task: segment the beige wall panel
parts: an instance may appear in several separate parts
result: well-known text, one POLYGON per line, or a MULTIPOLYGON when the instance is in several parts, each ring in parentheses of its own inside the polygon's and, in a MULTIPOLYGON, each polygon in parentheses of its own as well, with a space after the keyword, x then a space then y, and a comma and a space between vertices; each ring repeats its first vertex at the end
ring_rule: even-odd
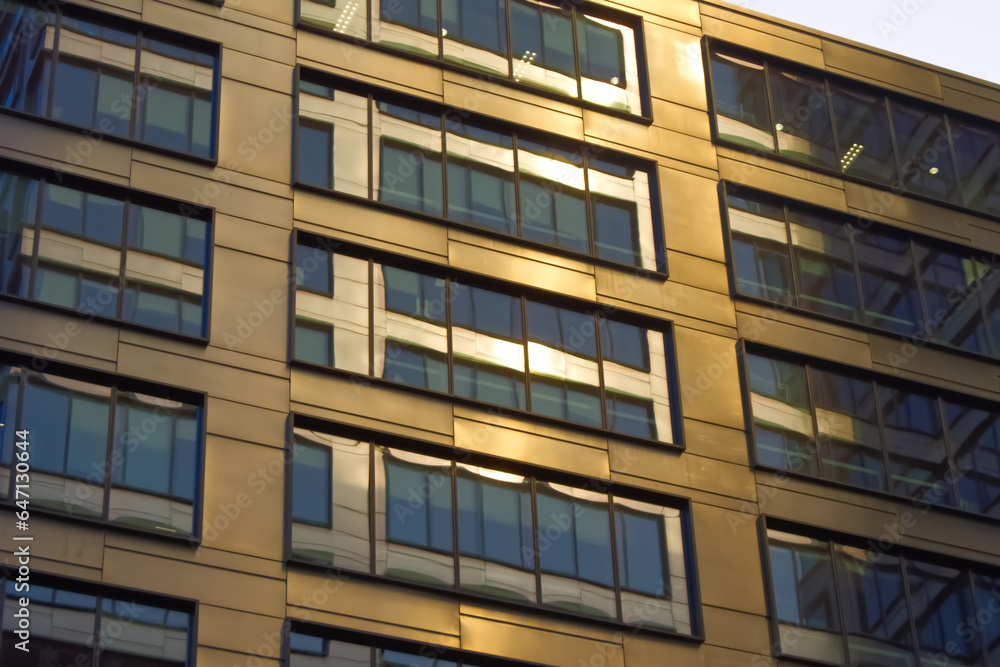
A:
MULTIPOLYGON (((248 141, 248 148, 239 160, 232 160, 227 163, 216 166, 192 163, 188 160, 148 150, 136 148, 133 153, 133 174, 137 163, 158 167, 165 170, 159 181, 153 181, 153 185, 162 188, 176 188, 184 184, 184 189, 175 193, 170 189, 159 193, 188 201, 198 206, 218 207, 214 200, 221 198, 218 188, 229 185, 252 192, 276 196, 286 200, 292 200, 292 188, 288 183, 274 181, 247 173, 242 169, 258 155, 257 149, 250 146, 248 141), (199 180, 194 184, 198 187, 192 187, 179 180, 177 183, 170 182, 171 173, 177 173, 172 177, 180 179, 186 176, 197 176, 199 180)), ((261 219, 259 214, 251 219, 261 219)))
POLYGON ((710 335, 684 328, 675 327, 678 374, 678 381, 681 391, 681 404, 685 417, 739 429, 744 425, 736 352, 736 340, 710 335))
MULTIPOLYGON (((756 503, 698 489, 687 486, 678 486, 646 478, 617 473, 612 473, 611 478, 612 482, 650 491, 667 496, 683 499, 702 505, 714 507, 729 512, 744 512, 756 507, 756 503)), ((617 450, 615 454, 619 454, 621 450, 617 450)))
POLYGON ((696 26, 700 26, 700 16, 698 8, 698 3, 692 0, 672 0, 665 2, 661 0, 607 0, 607 4, 619 6, 629 13, 637 13, 650 14, 696 26))
POLYGON ((665 152, 669 147, 663 138, 664 130, 660 127, 648 125, 605 114, 599 111, 583 109, 584 139, 589 143, 621 152, 634 152, 638 150, 644 150, 656 153, 665 152))
POLYGON ((215 217, 214 240, 216 248, 223 247, 287 263, 290 262, 290 234, 286 230, 244 219, 217 213, 215 217))
POLYGON ((295 43, 291 27, 241 12, 232 12, 227 16, 228 20, 217 18, 221 11, 198 3, 193 3, 199 9, 206 9, 209 13, 191 10, 192 4, 186 1, 182 7, 160 1, 143 3, 143 16, 144 21, 213 41, 223 42, 226 47, 263 58, 293 65, 295 57, 295 43), (284 32, 284 36, 267 30, 284 32))
POLYGON ((296 606, 288 605, 287 616, 290 618, 324 624, 339 628, 349 629, 418 642, 455 648, 460 648, 460 638, 458 634, 459 617, 454 618, 454 631, 442 633, 438 632, 430 632, 406 626, 394 625, 351 615, 334 613, 296 606))
POLYGON ((228 79, 222 79, 220 126, 226 130, 220 133, 219 148, 219 164, 227 166, 239 161, 241 172, 284 183, 291 182, 291 159, 293 124, 291 95, 278 93, 228 79))
POLYGON ((685 449, 688 453, 704 457, 717 459, 746 466, 749 462, 746 430, 720 426, 692 419, 684 419, 685 449))
POLYGON ((412 95, 416 93, 423 97, 433 96, 433 99, 440 100, 442 93, 442 78, 440 68, 408 59, 405 53, 394 54, 377 51, 360 42, 356 44, 351 41, 335 39, 300 29, 297 33, 297 55, 300 62, 311 61, 320 69, 340 74, 348 78, 373 80, 376 85, 397 89, 412 95))
MULTIPOLYGON (((0 526, 0 542, 5 550, 16 553, 19 547, 28 546, 31 559, 38 558, 68 563, 88 568, 101 568, 103 564, 104 548, 104 529, 75 522, 73 519, 63 520, 54 519, 31 513, 29 532, 15 530, 15 515, 11 513, 4 513, 0 526), (33 541, 13 541, 14 536, 33 536, 33 541)), ((8 556, 6 562, 10 564, 17 564, 17 559, 13 556, 8 556)), ((33 441, 29 432, 29 452, 32 445, 41 445, 33 441)), ((26 424, 30 432, 35 425, 26 424)), ((36 567, 33 562, 30 567, 36 567)))
POLYGON ((293 95, 293 66, 258 57, 235 50, 225 48, 222 60, 222 74, 225 78, 265 88, 286 95, 293 95))
MULTIPOLYGON (((673 665, 689 667, 696 667, 699 663, 700 646, 688 642, 684 642, 668 637, 660 637, 643 634, 638 634, 630 631, 624 633, 623 646, 626 664, 630 667, 651 667, 659 665, 673 665)), ((599 661, 594 662, 599 665, 599 661)))
POLYGON ((673 485, 751 501, 756 501, 756 485, 753 473, 748 467, 670 450, 612 442, 609 453, 613 472, 646 478, 673 485))
POLYGON ((126 343, 153 350, 167 352, 208 363, 239 368, 248 371, 284 378, 288 378, 288 367, 285 359, 277 360, 269 359, 223 348, 186 341, 166 339, 157 334, 124 329, 120 332, 119 343, 126 343))
POLYGON ((447 434, 452 434, 452 409, 449 401, 420 395, 400 389, 378 386, 360 377, 344 378, 320 373, 304 369, 294 369, 291 378, 291 396, 293 401, 327 408, 340 412, 355 414, 393 424, 399 424, 423 430, 447 434))
MULTIPOLYGON (((923 502, 906 503, 905 508, 898 512, 898 519, 903 528, 901 532, 911 538, 937 543, 944 546, 961 547, 969 552, 963 557, 975 560, 982 560, 984 556, 996 562, 1000 557, 997 548, 997 541, 995 532, 983 529, 983 521, 973 516, 959 516, 937 511, 923 502)), ((932 550, 939 551, 941 547, 934 546, 932 550)))
POLYGON ((456 418, 455 423, 455 446, 500 457, 506 459, 554 469, 564 470, 589 477, 607 479, 609 475, 608 451, 579 445, 571 442, 536 435, 517 430, 456 418))
POLYGON ((106 548, 132 552, 166 558, 179 562, 192 564, 200 567, 228 570, 274 579, 284 579, 284 563, 278 561, 201 546, 194 542, 183 540, 153 540, 141 533, 120 531, 108 531, 105 541, 106 548))
POLYGON ((717 152, 714 146, 707 140, 653 126, 652 131, 652 145, 657 154, 671 157, 698 166, 713 170, 718 168, 717 152))
POLYGON ((251 660, 256 658, 253 663, 253 667, 280 667, 282 663, 276 653, 272 658, 266 653, 249 658, 244 654, 207 647, 199 645, 196 656, 196 664, 200 667, 229 667, 249 665, 251 660))
POLYGON ((280 262, 217 247, 214 253, 214 282, 212 300, 211 345, 284 362, 288 356, 288 335, 291 307, 289 289, 291 279, 288 260, 280 262))
POLYGON ((282 643, 281 629, 284 617, 266 616, 204 604, 199 606, 198 641, 199 645, 241 653, 268 657, 268 648, 273 656, 279 656, 282 643))
POLYGON ((80 2, 78 0, 78 4, 92 7, 96 9, 126 16, 137 19, 142 7, 142 0, 99 0, 95 1, 87 0, 80 2))
POLYGON ((711 141, 711 127, 709 119, 703 110, 695 109, 672 102, 654 98, 652 102, 654 117, 654 125, 709 141, 711 141))
POLYGON ((339 577, 330 570, 326 574, 304 570, 290 569, 288 573, 287 590, 287 604, 339 614, 364 618, 394 625, 416 628, 437 634, 457 634, 459 610, 458 602, 450 596, 393 586, 390 582, 378 583, 356 580, 346 573, 339 577))
POLYGON ((764 590, 755 515, 698 504, 693 507, 693 520, 698 560, 698 572, 702 603, 757 615, 765 614, 764 590))
POLYGON ((826 64, 832 68, 836 68, 900 86, 928 96, 940 99, 942 94, 940 82, 937 73, 925 68, 912 65, 890 58, 877 55, 846 44, 824 39, 822 48, 826 64))
MULTIPOLYGON (((699 38, 646 20, 644 24, 646 53, 651 96, 697 110, 707 111, 707 96, 701 43, 699 38)), ((665 124, 663 107, 653 100, 653 120, 658 124, 665 124)))
POLYGON ((662 167, 658 171, 666 247, 671 249, 721 262, 725 260, 717 181, 662 167))
POLYGON ((757 157, 729 149, 720 148, 719 168, 721 178, 737 184, 745 185, 772 193, 843 211, 847 208, 842 182, 835 178, 771 160, 757 157), (732 156, 733 160, 722 155, 732 156))
POLYGON ((624 654, 621 644, 557 635, 539 628, 530 628, 463 615, 461 623, 462 631, 462 649, 550 665, 587 665, 604 658, 602 664, 611 667, 624 667, 624 654))
POLYGON ((569 441, 584 446, 603 450, 607 450, 607 436, 602 434, 550 425, 546 422, 535 420, 531 417, 523 417, 508 413, 503 407, 483 405, 482 407, 468 406, 456 403, 453 407, 455 419, 487 424, 502 429, 516 430, 526 433, 534 434, 547 439, 569 441))
POLYGON ((325 420, 331 422, 331 426, 335 428, 339 425, 346 425, 376 431, 389 432, 395 435, 422 440, 428 442, 449 446, 453 446, 453 438, 450 433, 446 434, 418 429, 396 423, 373 419, 360 414, 341 412, 292 401, 290 405, 290 410, 298 414, 325 420))
POLYGON ((213 364, 123 343, 119 349, 119 373, 169 384, 188 387, 196 391, 205 391, 214 396, 280 411, 288 409, 288 381, 258 373, 248 372, 242 369, 213 364))
POLYGON ((868 344, 840 336, 834 325, 821 326, 825 323, 818 323, 812 328, 806 328, 767 317, 763 317, 737 312, 740 336, 746 340, 814 356, 820 354, 825 358, 864 368, 871 368, 873 356, 868 344))
MULTIPOLYGON (((127 175, 114 174, 88 168, 82 165, 76 166, 67 163, 55 161, 42 156, 5 147, 0 147, 0 156, 12 160, 53 170, 60 169, 67 174, 72 174, 120 186, 128 186, 129 182, 127 175)), ((52 172, 49 179, 58 182, 58 177, 52 172)), ((15 164, 11 169, 16 172, 18 170, 15 164)), ((0 117, 0 127, 4 119, 0 117)))
MULTIPOLYGON (((887 222, 898 227, 968 245, 970 233, 969 226, 979 220, 974 216, 888 192, 845 181, 844 185, 847 204, 855 212, 865 217, 887 222)), ((868 224, 861 220, 855 224, 868 224)))
POLYGON ((39 359, 35 364, 36 368, 43 370, 47 367, 49 359, 96 370, 112 373, 116 372, 116 360, 103 360, 71 353, 65 350, 60 351, 53 347, 43 348, 35 344, 0 336, 0 350, 7 352, 17 353, 31 357, 30 364, 35 358, 39 359))
POLYGON ((871 507, 853 505, 833 500, 821 495, 825 489, 816 486, 811 493, 798 493, 788 488, 775 488, 770 496, 763 513, 770 517, 781 518, 807 525, 839 531, 852 535, 877 538, 896 521, 896 514, 892 512, 884 512, 871 507))
MULTIPOLYGON (((87 581, 100 582, 102 573, 100 569, 89 568, 69 563, 32 556, 30 566, 33 572, 44 573, 87 581)), ((9 554, 0 551, 0 563, 5 564, 13 568, 19 566, 13 553, 9 554)))
POLYGON ((110 585, 131 587, 163 594, 197 599, 206 604, 276 617, 284 613, 285 582, 215 567, 207 567, 130 551, 108 548, 105 554, 104 582, 110 585))
POLYGON ((768 514, 770 500, 783 490, 788 492, 820 496, 830 501, 861 507, 866 507, 887 514, 897 514, 911 507, 905 500, 898 501, 853 489, 845 485, 824 484, 810 479, 794 477, 783 471, 774 471, 758 469, 754 471, 758 484, 758 511, 762 514, 768 514))
POLYGON ((157 164, 136 161, 132 163, 132 187, 148 191, 156 192, 177 198, 195 205, 214 208, 217 212, 251 220, 290 230, 292 223, 292 206, 290 187, 281 186, 287 196, 275 196, 262 191, 256 186, 263 182, 259 179, 252 179, 235 171, 223 168, 216 169, 205 178, 165 169, 157 164), (240 183, 246 183, 247 187, 243 187, 240 183), (163 192, 166 183, 167 192, 163 192))
MULTIPOLYGON (((706 35, 742 46, 813 67, 822 68, 824 64, 823 53, 819 48, 805 45, 800 42, 787 39, 767 33, 775 30, 774 25, 766 24, 762 26, 769 32, 764 32, 708 16, 703 16, 703 28, 706 35)), ((747 18, 734 14, 733 19, 742 23, 747 18)))
POLYGON ((285 448, 287 413, 283 412, 267 410, 257 407, 213 397, 209 397, 205 411, 207 423, 206 427, 207 433, 225 437, 277 448, 285 448))
POLYGON ((442 224, 407 218, 393 212, 337 198, 304 191, 296 191, 294 197, 295 219, 312 223, 318 227, 314 231, 337 238, 360 237, 357 241, 406 255, 419 256, 421 252, 443 257, 448 253, 448 228, 442 224))
POLYGON ((444 103, 449 106, 502 119, 521 126, 550 132, 576 139, 583 139, 583 123, 581 111, 570 104, 532 96, 514 88, 485 82, 468 76, 446 72, 443 85, 444 103))
POLYGON ((949 74, 943 73, 938 73, 939 79, 943 88, 950 88, 954 90, 985 98, 994 102, 1000 103, 1000 88, 995 84, 959 74, 953 73, 949 74))
POLYGON ((246 13, 290 25, 294 22, 294 4, 287 3, 270 0, 241 0, 237 2, 229 0, 221 11, 221 15, 228 20, 239 20, 230 15, 237 13, 246 13))
POLYGON ((210 435, 207 439, 205 459, 205 475, 202 546, 275 560, 282 559, 284 507, 285 452, 274 448, 258 447, 210 435))
POLYGON ((542 628, 546 631, 574 637, 581 637, 604 643, 612 644, 621 642, 622 631, 617 627, 609 624, 591 623, 568 616, 552 613, 542 608, 535 609, 504 606, 502 602, 494 603, 486 601, 479 603, 473 601, 461 604, 460 611, 463 618, 470 617, 506 625, 523 626, 531 628, 542 628))
POLYGON ((744 613, 727 608, 704 605, 702 609, 704 621, 706 642, 750 653, 767 653, 771 650, 767 617, 744 613))
POLYGON ((731 4, 737 6, 733 9, 716 5, 709 2, 701 2, 700 8, 703 15, 713 17, 725 22, 731 23, 793 41, 815 48, 821 48, 822 44, 821 39, 798 28, 794 23, 758 12, 752 11, 752 3, 736 2, 731 4), (743 11, 745 4, 747 12, 743 11))
MULTIPOLYGON (((699 177, 709 179, 716 183, 719 181, 719 175, 717 169, 710 169, 679 160, 672 157, 661 157, 657 160, 660 166, 668 169, 675 170, 699 177)), ((636 151, 638 155, 643 155, 643 153, 636 151)))
MULTIPOLYGON (((662 311, 667 309, 667 292, 675 287, 658 275, 644 276, 638 273, 601 266, 595 266, 596 292, 600 297, 625 302, 629 302, 662 311)), ((668 265, 668 269, 673 268, 668 265)))
POLYGON ((0 135, 6 148, 37 156, 43 158, 37 162, 58 172, 86 175, 104 179, 103 173, 119 177, 128 176, 132 148, 103 139, 99 133, 89 137, 81 131, 54 128, 48 125, 6 115, 0 115, 0 135))
MULTIPOLYGON (((117 356, 117 326, 93 321, 87 323, 87 316, 79 316, 72 312, 61 313, 42 310, 32 305, 0 301, 0 337, 19 341, 28 346, 31 355, 40 359, 35 369, 45 360, 72 363, 71 357, 86 357, 113 362, 117 356)), ((108 311, 114 307, 109 304, 108 311)))
POLYGON ((708 291, 680 283, 669 283, 665 293, 665 307, 668 311, 682 314, 709 322, 735 327, 736 321, 732 301, 726 294, 708 291))
POLYGON ((698 664, 704 667, 771 667, 777 665, 781 667, 794 667, 797 663, 777 661, 770 657, 773 653, 769 650, 763 653, 747 653, 707 644, 702 647, 699 656, 700 660, 698 664))
POLYGON ((942 88, 943 102, 945 106, 970 113, 994 121, 1000 121, 1000 102, 946 86, 942 88))
POLYGON ((958 385, 976 389, 995 392, 1000 388, 997 384, 997 367, 991 363, 958 356, 949 352, 925 347, 908 339, 894 338, 873 334, 871 338, 872 360, 881 366, 880 370, 940 386, 947 383, 952 386, 958 385))
POLYGON ((970 238, 972 247, 978 250, 975 256, 985 258, 989 253, 990 255, 1000 253, 1000 232, 996 231, 996 227, 989 224, 989 222, 982 221, 977 224, 969 224, 969 230, 970 238))
POLYGON ((727 267, 724 263, 716 262, 699 257, 678 252, 668 251, 667 260, 671 283, 679 283, 695 288, 729 295, 729 284, 727 267))
POLYGON ((520 257, 537 262, 545 263, 557 267, 580 273, 593 273, 595 269, 593 263, 551 253, 546 251, 524 246, 518 239, 513 238, 509 241, 486 236, 452 227, 448 231, 449 242, 460 243, 495 250, 503 253, 520 257))
POLYGON ((449 243, 449 264, 454 268, 524 284, 586 300, 593 300, 597 297, 594 277, 585 273, 565 269, 541 262, 473 245, 453 241, 449 243))
MULTIPOLYGON (((796 327, 816 329, 849 340, 867 344, 870 334, 846 324, 842 325, 819 320, 809 315, 807 311, 800 312, 784 309, 780 304, 768 305, 748 301, 736 300, 735 306, 738 313, 750 315, 762 320, 775 321, 796 327)), ((769 324, 762 321, 759 325, 756 336, 747 336, 748 340, 766 340, 763 336, 769 324)), ((848 359, 844 359, 844 363, 854 363, 848 359)), ((869 361, 864 365, 870 365, 869 361)))

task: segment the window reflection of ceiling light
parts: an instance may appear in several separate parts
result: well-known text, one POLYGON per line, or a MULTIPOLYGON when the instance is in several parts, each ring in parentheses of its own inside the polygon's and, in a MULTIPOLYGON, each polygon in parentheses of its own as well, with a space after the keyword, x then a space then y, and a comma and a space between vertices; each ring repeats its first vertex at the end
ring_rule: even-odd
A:
POLYGON ((848 149, 845 155, 840 161, 842 171, 846 172, 846 171, 863 150, 865 146, 855 143, 848 149))
POLYGON ((783 130, 783 124, 779 123, 775 125, 775 129, 780 132, 781 131, 783 130))
POLYGON ((525 69, 531 65, 538 53, 526 50, 520 58, 518 63, 515 67, 514 72, 514 81, 519 82, 525 69))
POLYGON ((446 37, 448 33, 447 29, 443 28, 442 31, 442 37, 446 37))
POLYGON ((619 77, 612 77, 610 81, 613 85, 617 85, 619 82, 619 77))
POLYGON ((349 1, 343 10, 334 27, 334 31, 340 33, 344 33, 349 26, 351 20, 354 16, 359 6, 357 2, 349 1))
POLYGON ((936 167, 932 167, 928 170, 930 175, 936 175, 939 171, 940 170, 936 167))

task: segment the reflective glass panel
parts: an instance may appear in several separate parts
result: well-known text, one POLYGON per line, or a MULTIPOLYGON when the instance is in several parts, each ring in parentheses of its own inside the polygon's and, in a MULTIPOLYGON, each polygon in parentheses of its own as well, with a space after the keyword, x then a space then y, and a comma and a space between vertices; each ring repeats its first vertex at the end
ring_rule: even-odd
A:
POLYGON ((962 199, 966 206, 993 215, 1000 215, 1000 133, 949 116, 950 131, 955 151, 963 194, 962 199))
POLYGON ((445 60, 473 69, 506 76, 510 71, 510 62, 508 57, 506 0, 441 0, 443 52, 445 60))
POLYGON ((959 508, 1000 518, 1000 415, 995 411, 987 411, 949 401, 943 401, 948 437, 953 455, 959 508))
POLYGON ((890 470, 892 490, 896 494, 934 504, 954 505, 954 499, 951 486, 948 480, 950 468, 942 427, 938 400, 922 394, 881 386, 878 391, 882 418, 885 430, 885 442, 889 452, 890 470))
POLYGON ((55 15, 39 11, 36 4, 8 0, 0 4, 0 59, 6 66, 0 77, 0 104, 6 107, 34 114, 45 115, 49 113, 48 96, 51 72, 51 49, 56 34, 55 15))
POLYGON ((711 57, 711 71, 717 131, 720 138, 752 148, 774 151, 775 147, 764 67, 759 60, 712 52, 711 57))
POLYGON ((815 431, 806 378, 806 369, 800 365, 747 353, 746 358, 758 462, 763 464, 819 477, 820 469, 815 442, 815 431))
POLYGON ((438 5, 437 0, 372 0, 372 11, 379 19, 372 22, 372 41, 408 52, 424 56, 437 57, 439 53, 439 34, 438 5))
POLYGON ((0 292, 20 296, 26 296, 28 291, 28 275, 34 235, 34 228, 37 211, 38 181, 6 172, 0 171, 0 292))
POLYGON ((313 446, 301 441, 293 444, 292 521, 325 526, 330 523, 330 501, 328 495, 330 490, 331 464, 330 450, 324 447, 313 446))
POLYGON ((981 282, 986 271, 985 267, 964 254, 915 243, 918 271, 923 288, 927 310, 927 322, 925 326, 933 340, 981 354, 990 354, 990 343, 980 302, 981 282))
MULTIPOLYGON (((295 305, 296 311, 295 358, 364 374, 369 374, 369 295, 370 285, 368 261, 341 255, 334 255, 317 247, 302 244, 298 249, 297 280, 301 280, 306 288, 297 290, 295 305), (307 288, 311 287, 324 288, 323 273, 332 265, 332 295, 307 288)), ((380 331, 385 332, 384 320, 380 331)))
POLYGON ((897 179, 897 166, 889 124, 885 98, 830 83, 833 109, 840 150, 837 167, 844 173, 875 181, 886 185, 895 183, 897 179))
POLYGON ((784 208, 766 203, 728 194, 727 198, 729 224, 732 235, 733 262, 737 289, 741 294, 762 298, 787 304, 796 304, 784 208))
POLYGON ((368 97, 356 95, 306 81, 301 81, 299 91, 299 121, 297 178, 301 182, 367 198, 369 194, 368 125, 368 97))
POLYGON ((969 631, 962 625, 969 619, 975 619, 977 611, 967 572, 907 558, 906 567, 913 616, 916 626, 918 649, 925 658, 925 664, 931 661, 930 656, 947 656, 950 665, 973 666, 982 664, 978 633, 969 631))
POLYGON ((665 335, 659 331, 621 322, 606 320, 600 326, 603 377, 605 388, 605 405, 608 429, 618 432, 644 438, 669 441, 671 437, 671 420, 668 381, 666 375, 667 349, 665 335))
POLYGON ((377 199, 406 209, 438 216, 443 215, 442 193, 443 189, 441 120, 439 115, 419 112, 395 105, 380 102, 376 106, 373 121, 373 135, 376 181, 378 185, 377 199))
POLYGON ((521 308, 522 299, 480 288, 463 286, 452 290, 452 344, 455 394, 518 409, 525 409, 525 360, 521 308))
POLYGON ((89 665, 93 663, 97 598, 93 596, 69 593, 31 583, 28 591, 15 591, 15 580, 8 580, 6 584, 6 598, 4 609, 2 641, 0 652, 4 657, 4 665, 12 667, 37 667, 42 664, 63 665, 89 665), (14 617, 14 611, 20 607, 18 600, 26 596, 30 601, 29 612, 32 620, 29 653, 18 649, 14 646, 21 641, 15 633, 18 628, 18 619, 14 617), (37 658, 43 654, 49 662, 42 662, 37 658))
POLYGON ((552 148, 532 142, 519 141, 518 159, 522 236, 527 239, 560 246, 582 253, 590 253, 590 244, 585 201, 585 188, 583 158, 581 154, 552 148))
POLYGON ((650 185, 650 174, 643 170, 631 168, 592 158, 588 161, 587 184, 590 192, 591 214, 594 224, 594 251, 596 256, 632 266, 639 266, 653 270, 657 270, 656 242, 650 185))
POLYGON ((570 13, 559 11, 546 4, 532 0, 510 0, 510 20, 514 81, 534 85, 547 90, 574 97, 578 95, 577 73, 573 43, 573 26, 570 13))
POLYGON ((869 230, 853 235, 860 275, 861 291, 864 310, 864 320, 867 324, 901 334, 911 334, 916 332, 923 318, 923 310, 916 278, 911 243, 907 240, 887 234, 879 230, 869 230))
POLYGON ((894 132, 901 168, 901 184, 910 192, 961 204, 955 181, 955 173, 946 126, 942 115, 897 102, 891 102, 891 113, 894 132))
POLYGON ((991 665, 1000 660, 1000 577, 986 575, 979 573, 973 573, 973 579, 976 599, 980 613, 984 610, 992 614, 989 622, 982 624, 981 630, 981 639, 985 646, 985 652, 987 656, 987 664, 991 665))
POLYGON ((15 443, 21 439, 16 437, 17 421, 16 422, 20 389, 20 368, 9 366, 0 366, 0 425, 0 481, 0 500, 6 499, 10 491, 11 467, 14 462, 15 443))
POLYGON ((516 204, 514 178, 514 156, 512 136, 478 128, 466 123, 448 120, 447 129, 447 156, 448 218, 455 221, 469 223, 513 235, 517 234, 516 223, 516 204))
POLYGON ((772 68, 770 72, 775 128, 777 132, 779 154, 807 164, 828 168, 836 167, 839 159, 836 153, 826 85, 824 80, 772 68))
POLYGON ((336 33, 361 39, 367 39, 367 27, 368 3, 364 0, 348 0, 340 2, 333 0, 301 0, 299 7, 299 22, 336 33))
POLYGON ((98 642, 102 649, 100 653, 100 665, 114 665, 124 667, 164 667, 186 665, 189 648, 190 615, 183 612, 168 610, 148 605, 139 605, 134 602, 103 598, 98 642))
POLYGON ((635 33, 633 29, 620 23, 577 13, 577 39, 579 51, 581 94, 583 99, 611 108, 635 114, 642 113, 641 103, 635 33))
POLYGON ((859 318, 859 301, 858 288, 851 244, 847 226, 807 213, 791 210, 789 214, 789 229, 795 256, 795 267, 799 281, 799 304, 811 311, 857 322, 859 318))

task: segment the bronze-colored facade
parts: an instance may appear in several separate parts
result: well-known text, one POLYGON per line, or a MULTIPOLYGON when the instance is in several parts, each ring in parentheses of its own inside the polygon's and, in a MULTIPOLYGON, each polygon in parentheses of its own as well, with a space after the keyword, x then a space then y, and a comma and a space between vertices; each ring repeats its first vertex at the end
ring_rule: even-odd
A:
POLYGON ((0 543, 6 587, 0 665, 226 665, 437 664, 643 667, 647 665, 1000 665, 1000 122, 1000 87, 708 0, 434 0, 76 0, 0 0, 0 543))

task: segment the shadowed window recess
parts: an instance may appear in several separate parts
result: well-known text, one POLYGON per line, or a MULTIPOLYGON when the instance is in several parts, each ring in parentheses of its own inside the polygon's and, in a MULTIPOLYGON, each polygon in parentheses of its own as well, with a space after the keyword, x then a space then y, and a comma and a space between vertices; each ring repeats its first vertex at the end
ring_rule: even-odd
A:
POLYGON ((53 3, 54 11, 47 13, 22 0, 6 0, 0 7, 0 105, 10 109, 42 116, 94 131, 98 137, 119 137, 202 158, 212 158, 216 155, 215 123, 217 102, 218 47, 192 38, 99 13, 53 3))
POLYGON ((577 3, 563 5, 537 0, 336 0, 300 0, 298 24, 345 37, 369 41, 424 58, 441 61, 497 78, 632 114, 648 116, 648 94, 640 66, 642 62, 640 20, 602 8, 577 7, 577 3))
POLYGON ((792 65, 720 42, 709 46, 710 67, 716 136, 722 141, 757 151, 773 153, 814 168, 847 175, 905 194, 914 194, 1000 217, 1000 124, 936 110, 919 102, 861 84, 827 77, 820 71, 792 65))
POLYGON ((666 270, 654 167, 650 164, 587 145, 568 145, 564 139, 544 138, 491 121, 390 93, 362 91, 347 81, 331 87, 326 76, 302 71, 298 99, 296 183, 381 202, 401 209, 543 244, 549 247, 659 272, 666 270))
POLYGON ((566 422, 662 442, 674 442, 676 423, 670 340, 667 331, 577 308, 557 305, 509 291, 464 284, 458 278, 321 250, 317 238, 301 235, 297 248, 300 280, 297 287, 294 359, 536 414, 566 422), (332 269, 332 291, 316 290, 318 279, 306 274, 309 262, 326 277, 332 269))
POLYGON ((828 664, 916 666, 929 664, 930 658, 965 667, 986 667, 998 658, 998 633, 991 623, 974 620, 991 616, 1000 605, 994 572, 985 566, 959 561, 946 561, 925 553, 893 550, 886 554, 881 549, 862 546, 802 535, 797 532, 769 528, 767 532, 768 558, 770 562, 771 604, 776 635, 775 654, 821 661, 828 664))
POLYGON ((11 577, 4 586, 5 595, 0 600, 3 615, 2 638, 0 642, 0 659, 6 667, 33 667, 44 664, 73 665, 91 665, 95 667, 187 667, 194 665, 193 604, 31 573, 30 586, 20 585, 11 577), (22 597, 30 601, 31 633, 27 653, 16 646, 23 640, 16 634, 19 622, 14 613, 27 607, 20 606, 22 597))
POLYGON ((13 504, 16 499, 11 469, 16 462, 14 432, 18 429, 30 430, 32 482, 31 502, 33 507, 164 535, 188 537, 197 534, 201 472, 201 407, 191 398, 170 397, 169 390, 87 381, 63 374, 30 372, 26 366, 4 365, 0 367, 0 411, 4 419, 0 429, 0 503, 13 504))
POLYGON ((913 500, 919 507, 942 506, 1000 518, 1000 405, 962 396, 946 394, 930 387, 907 387, 884 377, 858 372, 828 369, 759 352, 749 352, 745 356, 757 460, 760 464, 873 491, 884 492, 913 500))
POLYGON ((292 440, 290 557, 295 561, 382 575, 428 585, 684 634, 692 633, 685 546, 684 511, 614 493, 601 492, 422 453, 298 426, 292 440))
POLYGON ((731 237, 734 280, 737 293, 895 334, 923 337, 937 344, 1000 359, 1000 266, 995 259, 965 248, 831 211, 781 199, 730 184, 726 188, 727 215, 731 237))
POLYGON ((201 211, 194 217, 186 212, 189 207, 116 192, 97 183, 73 181, 72 186, 24 175, 0 164, 0 293, 70 309, 89 319, 98 318, 124 321, 187 336, 205 337, 209 246, 209 211, 201 211))

